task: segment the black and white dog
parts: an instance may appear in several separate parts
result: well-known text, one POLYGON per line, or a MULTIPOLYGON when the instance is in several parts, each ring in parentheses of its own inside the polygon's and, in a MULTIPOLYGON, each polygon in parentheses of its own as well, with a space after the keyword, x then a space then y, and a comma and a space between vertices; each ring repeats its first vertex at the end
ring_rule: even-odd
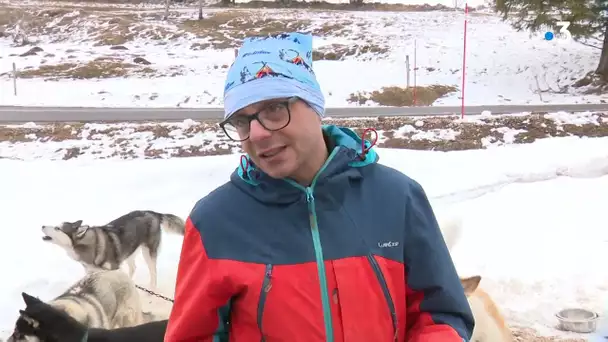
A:
POLYGON ((104 329, 89 328, 66 313, 26 293, 22 293, 26 308, 20 311, 20 316, 16 323, 15 330, 6 342, 17 341, 62 342, 134 342, 138 341, 155 342, 163 342, 168 320, 157 321, 146 323, 132 327, 114 329, 110 330, 104 329))

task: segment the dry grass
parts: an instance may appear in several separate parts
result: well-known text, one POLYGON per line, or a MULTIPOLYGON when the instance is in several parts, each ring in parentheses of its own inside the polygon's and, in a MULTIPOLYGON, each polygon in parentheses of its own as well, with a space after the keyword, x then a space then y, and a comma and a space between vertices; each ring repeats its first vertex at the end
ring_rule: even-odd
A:
POLYGON ((244 10, 227 10, 225 11, 219 11, 201 20, 186 20, 177 25, 181 30, 191 33, 198 37, 207 39, 208 43, 203 48, 225 49, 238 47, 243 38, 247 37, 279 34, 288 31, 310 32, 311 21, 306 19, 261 18, 258 13, 244 10))
POLYGON ((142 67, 136 64, 123 62, 122 60, 104 57, 101 57, 83 64, 69 63, 64 63, 53 65, 42 65, 37 68, 23 70, 19 72, 19 78, 31 78, 62 79, 99 79, 119 77, 124 77, 129 75, 138 74, 142 75, 154 73, 154 69, 147 67, 142 67))
MULTIPOLYGON (((247 8, 282 8, 303 9, 326 10, 349 11, 389 11, 410 12, 447 11, 454 11, 454 9, 443 5, 430 5, 426 4, 420 5, 389 4, 374 2, 370 2, 359 5, 355 5, 348 3, 330 3, 323 1, 294 1, 287 5, 280 2, 262 1, 255 0, 244 3, 239 3, 235 5, 230 5, 230 7, 247 8)), ((219 7, 224 7, 219 2, 214 6, 219 7)))
POLYGON ((353 128, 360 135, 366 128, 372 127, 379 131, 383 131, 384 140, 379 143, 379 147, 390 148, 401 148, 419 150, 431 150, 446 151, 480 149, 484 149, 484 142, 503 143, 510 143, 502 129, 519 130, 515 135, 512 143, 519 144, 531 143, 541 138, 574 136, 585 137, 608 137, 608 120, 608 114, 599 115, 597 122, 578 125, 567 124, 559 125, 553 120, 545 117, 541 113, 528 116, 502 116, 486 118, 480 118, 478 122, 460 122, 457 117, 431 117, 427 118, 393 117, 381 117, 377 119, 360 119, 356 120, 338 119, 331 119, 332 123, 353 128), (424 133, 421 138, 415 134, 422 132, 432 133, 438 130, 449 130, 458 134, 455 139, 428 139, 424 133), (395 134, 395 130, 407 125, 417 128, 400 135, 395 134), (421 120, 424 124, 420 127, 415 124, 421 120))
MULTIPOLYGON (((560 125, 540 114, 526 116, 504 116, 485 118, 479 118, 479 122, 461 122, 455 117, 434 117, 422 118, 400 117, 384 117, 368 119, 326 119, 326 123, 353 128, 360 135, 367 127, 372 127, 381 133, 382 138, 378 143, 378 147, 404 149, 448 151, 479 149, 485 148, 484 142, 526 144, 542 138, 571 136, 602 137, 608 136, 608 114, 600 114, 596 121, 577 126, 569 124, 560 125), (434 133, 440 130, 457 132, 455 139, 436 139, 434 133), (503 128, 523 130, 515 135, 515 139, 511 142, 509 132, 505 132, 503 128), (412 126, 412 130, 397 130, 406 125, 412 126), (423 125, 417 125, 417 121, 423 121, 423 125)), ((124 125, 118 125, 102 130, 90 131, 86 139, 93 141, 108 141, 109 145, 103 148, 115 150, 114 156, 128 159, 137 157, 135 150, 145 147, 145 158, 183 157, 234 153, 239 151, 239 144, 231 141, 218 129, 217 121, 209 120, 190 127, 182 133, 187 138, 202 133, 208 133, 216 137, 195 146, 184 146, 163 150, 152 147, 156 138, 180 140, 168 134, 174 129, 166 124, 147 123, 137 125, 134 131, 140 133, 150 133, 153 138, 143 143, 139 140, 132 141, 124 135, 124 125)), ((83 123, 67 125, 59 123, 34 128, 12 127, 0 126, 0 140, 15 144, 38 140, 45 141, 82 140, 83 123)), ((65 146, 64 158, 78 158, 88 147, 69 147, 65 146)), ((522 336, 536 336, 532 332, 522 329, 516 333, 522 336)), ((523 337, 517 341, 554 341, 523 337)))
MULTIPOLYGON (((298 15, 299 8, 291 13, 269 15, 258 9, 217 9, 206 11, 203 20, 184 20, 181 13, 172 13, 168 22, 162 21, 162 11, 122 10, 118 8, 85 6, 78 8, 73 5, 60 6, 56 8, 40 10, 34 7, 12 8, 0 8, 0 32, 5 28, 15 28, 18 24, 29 37, 47 37, 55 43, 73 39, 74 35, 86 34, 86 40, 96 46, 110 46, 123 45, 138 38, 143 38, 158 41, 158 44, 191 34, 201 40, 192 44, 192 49, 225 49, 238 47, 244 37, 271 35, 292 31, 304 32, 319 36, 349 37, 360 42, 358 46, 333 46, 317 52, 316 57, 327 60, 338 60, 348 56, 358 56, 368 52, 386 53, 388 48, 376 44, 360 32, 368 23, 356 22, 351 19, 335 19, 321 24, 298 15), (167 26, 157 25, 156 22, 165 22, 167 26)), ((36 44, 35 40, 23 44, 36 44)))
POLYGON ((38 9, 36 8, 18 8, 4 7, 0 9, 0 30, 4 30, 8 27, 19 25, 21 31, 25 32, 31 36, 50 35, 55 32, 60 28, 66 28, 74 25, 78 20, 82 19, 85 14, 70 16, 65 16, 73 11, 73 9, 63 8, 38 9))
POLYGON ((373 44, 363 45, 352 45, 333 44, 321 47, 317 50, 313 51, 313 60, 343 60, 348 57, 357 57, 369 53, 377 55, 386 53, 390 50, 388 48, 373 44))
POLYGON ((380 90, 369 93, 364 92, 354 93, 350 95, 349 102, 354 103, 365 104, 368 100, 384 106, 392 106, 399 107, 419 105, 426 106, 430 106, 438 99, 452 92, 458 91, 456 87, 447 85, 433 85, 429 86, 425 86, 405 88, 397 87, 384 87, 380 90), (414 90, 415 94, 416 103, 414 103, 414 90))
POLYGON ((56 8, 39 10, 35 8, 12 8, 8 7, 0 8, 0 32, 9 28, 13 28, 19 25, 20 29, 30 37, 47 36, 54 42, 61 42, 71 39, 73 33, 82 33, 83 26, 88 28, 86 33, 94 46, 113 45, 122 45, 139 37, 154 40, 173 39, 184 34, 170 31, 164 27, 145 22, 146 19, 160 19, 161 13, 147 12, 131 9, 121 12, 119 8, 107 7, 86 7, 80 8, 73 6, 63 6, 56 8), (94 23, 99 25, 83 25, 94 23))
POLYGON ((111 17, 103 19, 101 27, 92 29, 88 32, 94 41, 94 46, 113 46, 122 45, 137 38, 141 38, 158 41, 167 40, 172 40, 182 36, 182 33, 171 31, 166 28, 142 22, 147 17, 152 17, 159 16, 159 14, 149 13, 143 14, 134 14, 112 15, 111 17))

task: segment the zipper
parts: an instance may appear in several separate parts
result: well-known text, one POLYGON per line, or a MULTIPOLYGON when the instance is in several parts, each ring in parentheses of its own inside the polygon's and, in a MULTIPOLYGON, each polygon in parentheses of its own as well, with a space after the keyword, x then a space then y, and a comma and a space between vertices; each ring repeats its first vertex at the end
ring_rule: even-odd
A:
POLYGON ((272 287, 272 273, 273 267, 271 264, 267 264, 265 270, 265 274, 259 297, 257 312, 257 324, 261 334, 261 342, 265 342, 265 339, 262 328, 263 320, 264 309, 268 294, 272 287))
POLYGON ((318 225, 314 195, 314 190, 318 177, 327 167, 338 151, 339 149, 335 148, 313 179, 310 186, 305 187, 290 179, 285 179, 291 185, 303 191, 306 195, 306 199, 308 207, 309 220, 318 274, 323 312, 323 316, 326 338, 326 342, 333 342, 334 338, 332 318, 330 303, 330 297, 328 289, 327 280, 322 247, 318 225))
POLYGON ((372 254, 368 254, 367 258, 373 270, 382 289, 382 291, 388 306, 392 320, 394 333, 394 341, 396 341, 398 336, 398 325, 397 316, 394 303, 391 296, 386 280, 384 276, 380 267, 375 259, 372 254))

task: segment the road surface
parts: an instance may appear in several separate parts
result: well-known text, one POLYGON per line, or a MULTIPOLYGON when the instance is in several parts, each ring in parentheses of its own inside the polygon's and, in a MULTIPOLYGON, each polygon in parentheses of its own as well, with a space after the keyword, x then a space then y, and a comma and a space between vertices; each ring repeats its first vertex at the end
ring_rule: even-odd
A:
MULTIPOLYGON (((88 122, 111 121, 181 121, 187 119, 199 120, 220 119, 223 115, 223 109, 219 108, 89 108, 67 107, 14 107, 0 107, 0 123, 44 122, 88 122)), ((461 110, 460 106, 434 106, 432 107, 362 107, 328 108, 326 115, 330 117, 363 117, 386 116, 437 116, 460 115, 461 110)), ((483 111, 489 111, 493 114, 502 114, 528 112, 547 112, 564 111, 571 112, 594 111, 608 111, 608 103, 597 104, 505 105, 471 106, 466 107, 465 115, 479 115, 483 111)))

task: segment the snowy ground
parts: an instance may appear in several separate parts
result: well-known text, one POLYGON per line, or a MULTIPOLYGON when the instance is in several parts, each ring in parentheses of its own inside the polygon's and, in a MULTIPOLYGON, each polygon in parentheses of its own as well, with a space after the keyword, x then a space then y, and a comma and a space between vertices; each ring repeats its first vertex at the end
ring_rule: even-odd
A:
MULTIPOLYGON (((502 146, 493 149, 445 152, 380 149, 380 162, 401 170, 419 181, 426 189, 438 213, 459 213, 464 218, 465 234, 453 251, 455 262, 462 277, 477 274, 483 276, 482 285, 495 299, 512 325, 534 328, 542 335, 577 336, 556 331, 554 313, 561 308, 575 306, 601 312, 608 296, 608 275, 597 261, 608 259, 608 232, 604 213, 608 197, 608 138, 587 138, 565 137, 539 140, 531 144, 502 146)), ((7 335, 12 328, 17 310, 22 307, 20 294, 23 290, 47 300, 58 294, 82 275, 82 268, 58 248, 42 242, 40 226, 61 221, 83 219, 86 223, 102 224, 133 209, 148 209, 185 216, 199 198, 227 180, 230 173, 238 164, 238 155, 227 155, 163 160, 110 160, 30 161, 0 160, 0 188, 5 196, 0 197, 6 236, 0 243, 2 274, 11 275, 4 283, 0 301, 0 335, 7 335)), ((159 263, 161 293, 172 296, 180 243, 178 237, 167 235, 159 263)), ((146 305, 163 315, 170 308, 167 304, 151 298, 146 305)), ((141 257, 135 280, 145 286, 149 278, 141 257)))
MULTIPOLYGON (((411 85, 414 84, 414 56, 416 65, 416 86, 426 86, 436 84, 453 86, 457 89, 436 101, 432 105, 460 105, 462 75, 463 13, 451 11, 416 12, 360 12, 304 10, 205 9, 206 22, 196 23, 196 8, 173 8, 169 21, 161 22, 162 9, 151 6, 130 7, 88 4, 83 9, 66 2, 40 4, 34 1, 20 2, 1 0, 0 17, 10 18, 4 28, 7 37, 0 36, 0 105, 90 106, 213 107, 222 105, 223 83, 226 71, 233 59, 233 47, 237 46, 242 36, 287 29, 314 32, 315 48, 319 56, 314 66, 329 106, 359 105, 348 101, 352 94, 377 90, 387 86, 406 86, 406 55, 410 57, 411 85), (24 31, 32 44, 15 47, 10 36, 24 31), (21 75, 17 82, 17 96, 13 96, 13 83, 9 76, 14 62, 21 75), (342 60, 323 60, 339 56, 342 60), (34 47, 41 49, 28 53, 34 47)), ((515 31, 495 15, 477 12, 469 15, 466 78, 466 96, 468 104, 596 103, 608 99, 608 95, 580 95, 585 89, 565 88, 595 68, 599 58, 599 51, 573 42, 565 43, 543 41, 542 33, 533 35, 515 31)), ((4 25, 0 19, 0 33, 4 25)), ((363 105, 376 105, 369 101, 363 105)))

